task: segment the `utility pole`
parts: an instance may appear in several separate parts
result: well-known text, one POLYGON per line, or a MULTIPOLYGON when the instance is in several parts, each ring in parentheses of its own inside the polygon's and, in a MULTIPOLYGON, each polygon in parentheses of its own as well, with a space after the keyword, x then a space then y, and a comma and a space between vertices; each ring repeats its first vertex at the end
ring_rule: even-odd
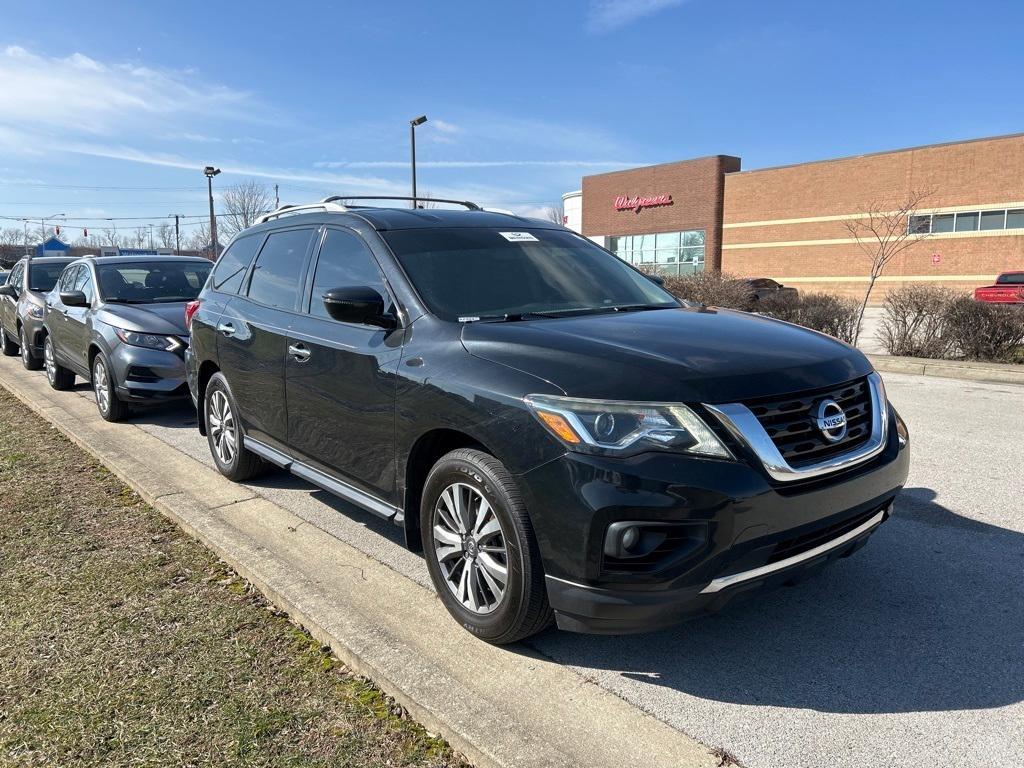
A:
POLYGON ((427 121, 426 115, 422 115, 410 121, 411 162, 412 190, 412 209, 418 208, 417 201, 416 157, 415 130, 417 126, 422 124, 427 121))
POLYGON ((151 223, 147 226, 149 226, 149 249, 154 251, 153 230, 153 224, 151 223))
POLYGON ((218 255, 217 250, 217 238, 216 219, 214 209, 214 203, 212 193, 212 178, 221 173, 221 170, 207 165, 204 169, 204 174, 208 179, 209 208, 210 222, 211 248, 212 252, 211 257, 211 261, 215 261, 218 255))
POLYGON ((180 214, 174 214, 172 215, 175 220, 175 231, 176 255, 180 255, 180 214))
POLYGON ((275 210, 280 207, 279 196, 279 186, 276 182, 274 185, 275 199, 275 210))

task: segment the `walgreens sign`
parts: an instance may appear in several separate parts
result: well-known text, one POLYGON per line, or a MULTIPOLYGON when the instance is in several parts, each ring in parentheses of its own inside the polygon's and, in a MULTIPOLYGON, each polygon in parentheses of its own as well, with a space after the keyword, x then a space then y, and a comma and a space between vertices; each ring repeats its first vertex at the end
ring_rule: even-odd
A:
POLYGON ((614 201, 614 206, 616 210, 631 210, 638 213, 645 208, 673 205, 671 194, 660 194, 651 196, 637 196, 633 197, 625 196, 617 196, 614 201))

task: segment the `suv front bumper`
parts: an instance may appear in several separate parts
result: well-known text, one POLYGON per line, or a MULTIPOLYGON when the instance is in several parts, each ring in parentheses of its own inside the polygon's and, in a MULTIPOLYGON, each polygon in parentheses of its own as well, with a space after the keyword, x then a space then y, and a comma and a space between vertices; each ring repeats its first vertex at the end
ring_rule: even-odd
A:
POLYGON ((909 467, 909 446, 898 438, 893 411, 885 449, 868 461, 840 473, 797 483, 774 483, 756 461, 723 461, 671 454, 647 453, 624 460, 570 453, 518 477, 534 524, 544 564, 549 599, 560 628, 584 632, 619 634, 657 629, 703 613, 718 611, 734 599, 768 587, 799 580, 828 562, 850 555, 860 547, 890 514, 894 498, 905 483, 909 467), (703 541, 659 568, 627 573, 610 566, 604 540, 610 524, 622 521, 684 524, 702 532, 703 541))

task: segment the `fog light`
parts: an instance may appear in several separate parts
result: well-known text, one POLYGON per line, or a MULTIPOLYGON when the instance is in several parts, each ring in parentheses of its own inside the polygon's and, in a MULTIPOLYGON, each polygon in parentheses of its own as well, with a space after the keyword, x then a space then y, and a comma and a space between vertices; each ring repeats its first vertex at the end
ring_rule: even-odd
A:
POLYGON ((636 526, 631 526, 624 531, 621 536, 621 544, 624 549, 629 550, 633 549, 639 541, 640 535, 639 530, 636 526))

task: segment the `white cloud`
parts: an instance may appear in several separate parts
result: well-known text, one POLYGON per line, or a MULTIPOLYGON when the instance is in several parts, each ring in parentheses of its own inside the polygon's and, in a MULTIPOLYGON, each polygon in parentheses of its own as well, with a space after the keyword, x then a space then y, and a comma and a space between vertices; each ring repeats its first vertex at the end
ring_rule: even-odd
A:
POLYGON ((688 0, 594 0, 591 4, 587 17, 586 26, 589 32, 597 34, 607 33, 628 25, 642 18, 656 13, 665 9, 681 5, 688 0))
POLYGON ((4 104, 0 114, 0 122, 13 126, 38 126, 70 132, 104 134, 123 126, 176 117, 236 112, 250 99, 246 94, 223 86, 201 82, 194 76, 182 72, 123 64, 107 65, 78 52, 64 58, 38 55, 18 46, 9 46, 0 55, 0 81, 3 85, 4 104))

